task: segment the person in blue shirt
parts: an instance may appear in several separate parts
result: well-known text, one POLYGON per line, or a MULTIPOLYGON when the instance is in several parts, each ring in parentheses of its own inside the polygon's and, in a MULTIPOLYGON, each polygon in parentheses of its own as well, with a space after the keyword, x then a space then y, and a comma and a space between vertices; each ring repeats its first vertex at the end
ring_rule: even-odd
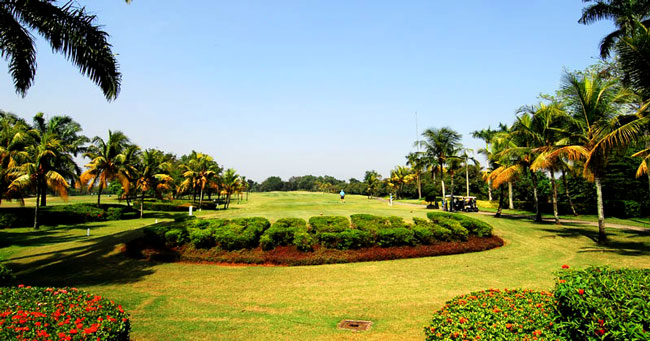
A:
POLYGON ((340 192, 341 202, 344 202, 345 193, 342 189, 340 192))

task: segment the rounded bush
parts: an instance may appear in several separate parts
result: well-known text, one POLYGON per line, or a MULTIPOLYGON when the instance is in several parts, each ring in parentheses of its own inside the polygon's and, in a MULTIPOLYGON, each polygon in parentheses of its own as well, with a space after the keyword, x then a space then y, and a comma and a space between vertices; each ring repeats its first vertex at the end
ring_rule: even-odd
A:
POLYGON ((297 248, 299 250, 304 252, 308 252, 312 251, 317 242, 316 238, 311 234, 304 230, 300 230, 294 234, 293 243, 297 248))
POLYGON ((128 315, 120 306, 109 300, 74 288, 51 288, 25 287, 21 286, 0 288, 0 340, 111 340, 116 341, 129 340, 130 324, 128 315))
POLYGON ((189 241, 195 248, 199 248, 208 249, 217 245, 212 234, 212 231, 208 229, 190 228, 189 231, 189 241))
POLYGON ((416 244, 416 240, 413 231, 409 229, 405 228, 392 228, 388 229, 382 229, 377 231, 376 236, 376 244, 382 247, 401 246, 412 246, 416 244))

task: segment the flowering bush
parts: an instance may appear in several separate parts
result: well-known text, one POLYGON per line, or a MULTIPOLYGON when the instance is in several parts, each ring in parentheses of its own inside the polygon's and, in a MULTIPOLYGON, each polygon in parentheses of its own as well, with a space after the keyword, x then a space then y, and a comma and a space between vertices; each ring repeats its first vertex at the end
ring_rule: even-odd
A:
POLYGON ((0 339, 7 340, 129 340, 130 323, 127 315, 120 305, 101 297, 73 288, 62 288, 64 289, 27 287, 21 286, 15 287, 8 287, 0 288, 0 339))
POLYGON ((552 293, 527 290, 497 290, 491 289, 487 291, 480 291, 457 297, 446 303, 442 309, 435 313, 430 326, 425 327, 426 340, 556 340, 558 336, 554 323, 554 311, 555 301, 552 293))
POLYGON ((584 270, 573 270, 563 265, 563 270, 559 273, 554 292, 557 299, 559 316, 557 324, 566 334, 567 339, 586 340, 650 340, 650 269, 614 269, 590 267, 584 270))

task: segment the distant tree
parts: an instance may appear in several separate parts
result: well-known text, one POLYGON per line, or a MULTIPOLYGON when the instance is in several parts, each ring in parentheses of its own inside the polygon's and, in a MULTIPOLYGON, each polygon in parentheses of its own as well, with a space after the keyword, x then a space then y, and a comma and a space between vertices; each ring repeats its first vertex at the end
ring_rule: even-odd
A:
POLYGON ((283 182, 281 178, 277 176, 271 176, 262 182, 260 186, 260 190, 264 192, 274 191, 278 191, 282 190, 283 186, 283 182))

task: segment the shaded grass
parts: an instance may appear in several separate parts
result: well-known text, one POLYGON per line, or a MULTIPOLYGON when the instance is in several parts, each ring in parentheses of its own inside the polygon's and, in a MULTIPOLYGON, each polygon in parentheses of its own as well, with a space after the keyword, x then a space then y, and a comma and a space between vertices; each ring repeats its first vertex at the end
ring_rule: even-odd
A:
MULTIPOLYGON (((132 314, 133 338, 139 340, 260 339, 295 340, 367 339, 386 340, 423 339, 422 327, 427 325, 432 313, 453 296, 487 288, 513 288, 550 289, 553 284, 553 274, 563 263, 579 268, 591 265, 609 265, 615 267, 650 268, 650 236, 639 232, 608 229, 612 243, 601 248, 592 239, 596 227, 558 226, 551 224, 533 224, 526 220, 502 219, 473 214, 477 218, 495 225, 495 233, 507 241, 504 247, 478 253, 376 262, 294 267, 249 267, 190 264, 158 264, 128 259, 119 253, 120 243, 138 236, 140 226, 153 222, 154 217, 143 220, 111 222, 54 228, 41 235, 34 234, 28 229, 5 230, 0 238, 9 238, 18 244, 0 249, 0 254, 8 254, 10 264, 19 270, 19 281, 30 284, 78 286, 95 293, 107 296, 119 302, 132 314), (341 319, 361 319, 375 322, 371 331, 360 333, 337 330, 336 325, 341 319), (85 237, 86 226, 94 226, 91 239, 85 237)), ((201 212, 206 216, 230 218, 245 216, 264 216, 272 220, 284 217, 308 218, 314 215, 347 215, 358 213, 424 218, 428 210, 397 205, 389 207, 384 203, 361 196, 346 196, 346 203, 340 203, 337 194, 287 193, 252 194, 251 200, 229 211, 201 212)))

